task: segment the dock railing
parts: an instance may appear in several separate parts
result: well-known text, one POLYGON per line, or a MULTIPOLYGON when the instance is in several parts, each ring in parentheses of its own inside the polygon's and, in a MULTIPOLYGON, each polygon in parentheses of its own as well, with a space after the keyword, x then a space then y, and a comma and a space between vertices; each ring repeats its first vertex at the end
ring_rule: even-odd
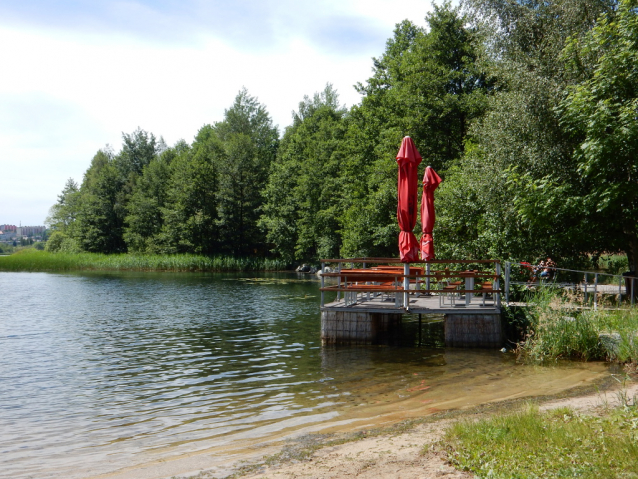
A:
POLYGON ((583 301, 585 305, 589 304, 590 295, 592 299, 592 308, 597 310, 600 306, 600 299, 602 295, 612 295, 616 296, 618 307, 622 304, 622 295, 629 296, 631 306, 635 306, 635 299, 638 294, 638 276, 625 274, 620 275, 614 274, 545 266, 541 267, 527 263, 507 261, 505 265, 504 278, 504 297, 506 304, 510 305, 511 290, 513 285, 518 285, 529 289, 536 288, 540 286, 553 287, 583 292, 583 301), (549 270, 551 274, 549 278, 540 277, 540 269, 549 270), (513 274, 517 275, 520 280, 513 279, 513 274), (521 279, 526 275, 528 279, 521 279))
POLYGON ((470 299, 475 295, 493 295, 495 306, 501 307, 501 264, 499 260, 433 260, 425 262, 401 263, 398 258, 364 258, 321 259, 321 306, 325 306, 325 292, 337 292, 337 302, 341 301, 341 293, 344 297, 344 304, 348 306, 357 303, 363 294, 367 300, 376 295, 393 294, 395 298, 395 307, 409 311, 410 296, 419 295, 464 295, 470 299), (326 278, 334 278, 336 285, 326 286, 326 278), (444 284, 455 284, 454 288, 443 289, 444 284), (327 265, 335 265, 336 269, 327 270, 327 265))

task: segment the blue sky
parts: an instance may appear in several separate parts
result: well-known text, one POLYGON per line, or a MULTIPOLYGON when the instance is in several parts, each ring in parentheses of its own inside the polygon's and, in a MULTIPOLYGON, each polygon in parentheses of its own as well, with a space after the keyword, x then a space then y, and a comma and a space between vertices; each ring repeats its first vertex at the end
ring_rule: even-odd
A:
POLYGON ((122 132, 133 132, 138 126, 161 137, 170 145, 183 138, 189 143, 202 125, 223 119, 224 110, 243 86, 267 108, 281 132, 290 122, 290 115, 304 95, 311 95, 331 82, 339 92, 342 102, 350 106, 360 100, 352 85, 371 76, 371 57, 380 55, 396 23, 407 18, 422 26, 431 3, 413 0, 322 0, 313 2, 260 0, 221 1, 217 0, 61 1, 0 0, 0 159, 0 223, 41 225, 69 176, 80 182, 95 152, 109 143, 116 151, 120 150, 122 132))

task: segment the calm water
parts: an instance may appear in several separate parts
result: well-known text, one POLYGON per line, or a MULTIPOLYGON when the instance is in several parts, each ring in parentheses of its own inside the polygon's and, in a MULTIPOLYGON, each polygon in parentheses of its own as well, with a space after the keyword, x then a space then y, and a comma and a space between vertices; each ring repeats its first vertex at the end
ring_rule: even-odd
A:
POLYGON ((525 395, 552 393, 606 374, 601 364, 574 364, 566 367, 544 368, 516 365, 511 355, 493 351, 441 350, 441 324, 424 326, 424 345, 418 347, 416 323, 406 319, 403 344, 385 347, 321 348, 319 336, 320 326, 318 282, 293 275, 263 275, 257 278, 234 275, 174 274, 112 274, 68 275, 36 273, 0 273, 0 477, 86 477, 125 466, 212 448, 239 448, 246 444, 277 439, 301 431, 350 429, 389 422, 442 409, 525 395))

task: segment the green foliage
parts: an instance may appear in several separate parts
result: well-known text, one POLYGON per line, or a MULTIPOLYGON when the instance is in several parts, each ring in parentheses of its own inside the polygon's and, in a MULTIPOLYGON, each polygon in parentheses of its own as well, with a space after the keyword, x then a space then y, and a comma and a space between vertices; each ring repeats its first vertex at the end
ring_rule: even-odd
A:
POLYGON ((438 257, 528 260, 550 256, 565 266, 576 265, 605 254, 626 252, 631 270, 638 270, 638 136, 637 101, 638 21, 634 2, 627 0, 465 0, 462 9, 443 2, 426 15, 427 29, 406 20, 397 25, 382 54, 373 60, 373 76, 356 86, 362 101, 346 111, 332 86, 301 101, 281 141, 266 109, 243 88, 220 121, 202 126, 191 145, 181 141, 169 148, 152 134, 139 129, 123 136, 121 152, 102 149, 94 157, 80 186, 68 180, 46 222, 65 237, 57 236, 48 248, 98 252, 179 253, 276 256, 290 262, 340 256, 397 256, 397 167, 395 159, 402 137, 411 136, 422 155, 421 173, 430 164, 445 179, 436 193, 437 221, 434 232, 438 257))
POLYGON ((45 251, 53 253, 59 253, 57 252, 68 253, 79 253, 81 250, 77 242, 62 231, 54 231, 48 239, 44 248, 45 251))
POLYGON ((398 231, 396 212, 397 165, 394 160, 403 136, 411 136, 424 159, 420 171, 430 164, 445 178, 445 170, 463 155, 470 122, 483 114, 487 105, 487 97, 492 84, 478 61, 481 49, 477 32, 465 26, 468 20, 448 4, 443 4, 426 17, 430 30, 422 30, 407 20, 398 25, 382 56, 374 61, 374 75, 364 84, 359 84, 357 88, 364 96, 360 105, 353 108, 350 115, 349 128, 344 144, 343 157, 348 159, 344 170, 348 175, 349 188, 344 191, 344 219, 342 223, 343 255, 396 256, 398 231))
POLYGON ((268 231, 267 238, 287 261, 325 258, 338 256, 341 241, 339 219, 341 215, 344 180, 341 176, 342 157, 339 148, 346 132, 345 109, 339 106, 337 92, 328 84, 323 92, 314 96, 313 101, 306 97, 299 105, 299 111, 293 114, 295 124, 286 130, 277 158, 271 167, 269 180, 264 193, 266 199, 260 224, 268 231))
POLYGON ((126 247, 123 238, 124 218, 126 210, 122 202, 121 191, 123 181, 113 161, 109 159, 107 163, 100 165, 97 171, 90 171, 91 181, 87 182, 86 177, 81 189, 82 198, 73 234, 83 250, 90 252, 96 252, 113 253, 125 251, 126 247))
POLYGON ((638 269, 638 118, 636 114, 638 107, 638 74, 635 67, 638 62, 638 16, 634 0, 620 0, 617 11, 601 17, 594 28, 582 38, 573 38, 565 51, 565 58, 569 61, 573 73, 586 77, 584 81, 570 87, 560 109, 563 114, 563 123, 577 141, 575 152, 578 173, 588 181, 587 197, 597 213, 605 219, 610 250, 624 249, 628 252, 632 270, 638 269))
MULTIPOLYGON (((170 178, 167 183, 165 204, 161 209, 163 223, 160 233, 153 238, 159 251, 173 253, 177 252, 182 253, 213 254, 218 237, 218 233, 214 223, 217 218, 217 202, 215 194, 217 181, 216 159, 223 148, 213 136, 203 145, 198 139, 206 134, 200 130, 200 134, 191 151, 185 151, 174 159, 170 168, 170 178)), ((202 129, 208 131, 209 126, 202 129)))
POLYGON ((188 151, 188 145, 179 145, 175 148, 166 149, 155 161, 150 162, 145 166, 127 205, 126 227, 123 234, 123 238, 130 252, 158 252, 161 248, 161 244, 158 244, 158 239, 165 221, 164 220, 163 209, 166 205, 168 193, 168 185, 171 178, 171 162, 178 155, 178 151, 188 151))
POLYGON ((478 421, 468 420, 456 423, 447 432, 442 443, 449 459, 457 468, 474 473, 479 477, 518 478, 553 478, 557 477, 606 478, 635 477, 638 473, 638 435, 635 428, 638 423, 638 408, 635 405, 615 410, 602 416, 584 416, 567 409, 559 409, 542 413, 533 406, 512 415, 500 415, 478 421))
POLYGON ((218 165, 219 177, 216 195, 218 203, 218 216, 216 224, 220 231, 223 249, 235 255, 253 254, 260 249, 264 250, 261 232, 257 225, 264 200, 263 186, 267 183, 270 166, 276 155, 278 144, 278 133, 265 107, 243 89, 237 96, 232 107, 226 111, 224 121, 216 123, 212 129, 223 145, 223 155, 218 165))

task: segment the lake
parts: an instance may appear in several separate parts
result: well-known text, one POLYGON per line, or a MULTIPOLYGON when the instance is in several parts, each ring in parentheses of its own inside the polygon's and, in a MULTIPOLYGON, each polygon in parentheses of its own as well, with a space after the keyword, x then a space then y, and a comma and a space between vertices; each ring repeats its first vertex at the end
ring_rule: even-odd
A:
POLYGON ((302 433, 353 430, 386 424, 439 411, 521 396, 553 394, 610 373, 603 363, 573 363, 544 367, 517 364, 513 355, 494 351, 443 349, 441 321, 423 324, 423 342, 419 345, 416 319, 406 316, 401 343, 392 346, 322 347, 320 341, 319 284, 315 277, 292 274, 252 274, 98 273, 88 274, 0 273, 0 478, 90 477, 130 466, 210 452, 209 466, 225 467, 243 455, 302 433))

